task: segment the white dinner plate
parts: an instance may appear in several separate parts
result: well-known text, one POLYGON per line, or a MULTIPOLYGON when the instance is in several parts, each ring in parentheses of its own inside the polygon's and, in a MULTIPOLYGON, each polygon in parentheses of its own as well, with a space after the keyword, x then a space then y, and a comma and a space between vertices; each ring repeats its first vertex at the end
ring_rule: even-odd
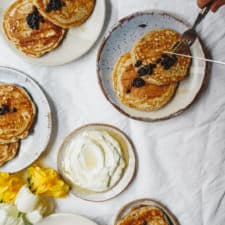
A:
POLYGON ((151 199, 141 199, 130 202, 121 208, 116 216, 114 223, 114 225, 115 225, 129 213, 134 209, 136 209, 143 206, 152 206, 157 208, 161 210, 164 214, 166 218, 170 225, 180 225, 177 219, 169 209, 165 206, 159 202, 155 200, 151 199))
POLYGON ((134 177, 136 169, 136 161, 134 145, 127 135, 117 128, 113 126, 105 124, 89 124, 79 128, 74 131, 68 136, 67 136, 59 150, 58 157, 58 169, 63 178, 71 185, 73 194, 78 197, 85 200, 94 202, 105 201, 109 199, 113 198, 119 194, 126 189, 131 182, 134 177), (126 153, 128 156, 127 162, 127 166, 121 178, 116 185, 107 191, 103 192, 96 192, 84 191, 81 187, 74 186, 68 173, 64 170, 66 162, 65 158, 65 154, 68 148, 67 147, 76 136, 82 132, 88 130, 102 130, 107 131, 114 134, 121 139, 126 147, 126 153))
POLYGON ((13 159, 8 162, 0 168, 0 171, 8 172, 12 173, 17 172, 31 165, 34 161, 38 159, 42 152, 46 149, 49 142, 51 136, 52 126, 51 110, 47 99, 43 92, 36 82, 31 79, 30 77, 23 73, 14 69, 4 67, 0 67, 0 83, 16 84, 26 89, 32 98, 37 108, 37 118, 34 123, 32 130, 28 137, 22 140, 20 146, 17 156, 13 159))
MULTIPOLYGON (((105 20, 106 7, 105 0, 96 0, 96 4, 94 10, 92 14, 85 23, 80 26, 76 27, 70 28, 61 44, 54 50, 39 58, 34 58, 26 56, 21 53, 10 43, 6 40, 2 31, 0 31, 0 43, 4 43, 8 45, 11 51, 21 55, 25 59, 29 62, 32 63, 41 65, 52 66, 62 65, 70 62, 77 59, 83 55, 94 45, 98 38, 103 28, 105 20)), ((2 17, 4 12, 7 8, 14 0, 0 0, 0 22, 2 25, 2 17)))
POLYGON ((66 214, 61 213, 57 214, 54 214, 49 216, 45 218, 40 222, 35 225, 97 225, 96 223, 84 217, 73 214, 66 214))
MULTIPOLYGON (((172 29, 182 34, 189 26, 181 20, 165 12, 157 11, 146 11, 142 12, 136 13, 120 20, 113 28, 105 38, 99 50, 97 61, 97 68, 99 83, 106 98, 115 108, 125 115, 134 119, 145 121, 154 121, 172 118, 172 117, 176 116, 191 106, 194 101, 200 94, 206 79, 207 65, 205 61, 193 60, 190 70, 190 73, 188 77, 180 83, 174 98, 165 106, 159 110, 147 112, 148 111, 141 111, 130 108, 121 103, 113 89, 112 80, 112 74, 113 68, 120 55, 130 51, 136 41, 146 33, 152 30, 166 28, 172 29)), ((197 39, 190 49, 193 56, 197 56, 203 58, 205 58, 203 47, 199 39, 197 39)))

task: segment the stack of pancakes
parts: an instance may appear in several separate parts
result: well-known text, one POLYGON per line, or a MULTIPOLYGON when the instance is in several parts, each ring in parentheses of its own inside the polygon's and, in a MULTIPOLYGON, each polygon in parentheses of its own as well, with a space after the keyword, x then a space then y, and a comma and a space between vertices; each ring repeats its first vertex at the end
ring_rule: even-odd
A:
POLYGON ((20 140, 25 138, 28 136, 30 128, 32 126, 36 116, 36 108, 34 103, 29 95, 23 88, 16 85, 8 84, 0 84, 0 166, 1 166, 16 156, 19 148, 19 144, 20 140))
POLYGON ((73 26, 80 26, 90 16, 94 8, 95 0, 16 0, 6 11, 3 18, 3 31, 7 39, 14 44, 15 47, 27 56, 35 57, 39 57, 56 48, 61 42, 65 36, 67 29, 73 26))
MULTIPOLYGON (((177 32, 169 29, 161 29, 152 31, 146 34, 137 41, 130 52, 125 54, 120 57, 114 67, 112 75, 114 89, 121 102, 125 105, 132 108, 143 111, 151 111, 158 110, 167 104, 171 100, 175 93, 178 85, 178 82, 184 79, 189 74, 189 70, 191 63, 191 59, 184 57, 178 56, 175 58, 172 56, 165 56, 164 52, 171 50, 175 43, 179 40, 180 36, 177 32), (165 65, 161 62, 165 59, 162 57, 169 57, 175 60, 172 65, 165 65)), ((182 52, 185 54, 190 54, 190 50, 186 45, 182 52)))
POLYGON ((151 206, 143 206, 134 209, 118 222, 116 225, 170 225, 170 224, 165 214, 159 209, 155 207, 151 206))

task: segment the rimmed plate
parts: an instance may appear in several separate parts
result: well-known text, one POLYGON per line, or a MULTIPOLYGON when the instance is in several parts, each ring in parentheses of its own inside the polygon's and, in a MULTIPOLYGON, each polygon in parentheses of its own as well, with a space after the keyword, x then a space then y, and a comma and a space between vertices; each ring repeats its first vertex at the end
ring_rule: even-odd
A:
POLYGON ((73 194, 78 197, 85 200, 94 202, 105 201, 114 197, 121 193, 131 182, 134 177, 136 169, 136 160, 134 146, 130 139, 129 139, 127 135, 117 128, 113 126, 105 124, 88 124, 77 129, 70 134, 64 141, 60 148, 58 155, 58 169, 63 178, 71 185, 73 194), (114 135, 122 141, 125 146, 126 150, 127 158, 127 166, 121 178, 115 186, 109 190, 105 192, 91 192, 82 190, 81 188, 73 185, 73 183, 68 175, 64 170, 64 166, 66 162, 64 157, 67 149, 68 144, 70 144, 72 139, 82 132, 88 130, 104 130, 114 135))
POLYGON ((69 214, 59 213, 58 214, 54 214, 49 216, 45 218, 40 222, 35 225, 53 225, 51 224, 58 225, 65 225, 63 224, 70 225, 75 225, 73 224, 80 225, 97 225, 97 224, 89 219, 88 219, 84 217, 73 214, 69 214))
POLYGON ((127 204, 121 208, 116 216, 115 220, 114 221, 114 225, 115 225, 123 218, 134 209, 139 208, 137 207, 147 206, 151 206, 155 207, 159 209, 164 213, 170 224, 171 225, 179 225, 179 223, 175 216, 172 213, 168 208, 159 202, 155 200, 151 199, 140 199, 131 202, 127 204))
MULTIPOLYGON (((24 59, 31 63, 42 65, 51 66, 63 65, 77 59, 83 55, 94 45, 98 38, 103 28, 105 20, 106 8, 105 0, 96 0, 96 4, 94 10, 92 14, 85 23, 78 27, 70 28, 61 44, 54 50, 39 58, 28 57, 24 55, 17 51, 15 47, 5 39, 2 30, 0 33, 0 42, 8 44, 9 48, 10 46, 13 53, 13 51, 23 56, 24 59)), ((14 0, 1 0, 0 11, 0 22, 2 25, 2 17, 4 12, 13 1, 14 0)))
POLYGON ((33 128, 31 132, 26 139, 21 140, 20 148, 16 157, 8 162, 0 168, 0 171, 8 172, 12 173, 20 171, 25 168, 32 164, 46 149, 50 139, 52 130, 52 125, 51 110, 47 99, 43 92, 36 82, 31 79, 30 77, 23 73, 12 68, 0 67, 0 83, 10 83, 18 85, 25 88, 31 96, 37 108, 37 118, 34 124, 33 128))
MULTIPOLYGON (((158 111, 148 112, 141 111, 130 108, 124 105, 120 102, 113 89, 111 74, 114 66, 119 56, 131 50, 134 43, 147 32, 155 29, 168 28, 175 30, 180 33, 183 33, 189 26, 181 20, 165 12, 157 11, 146 11, 144 12, 136 13, 120 20, 105 38, 99 49, 97 60, 97 71, 100 85, 103 92, 108 101, 118 110, 125 115, 134 119, 145 121, 154 121, 168 119, 178 115, 190 106, 198 96, 203 86, 206 76, 206 72, 207 64, 202 61, 193 60, 190 70, 190 74, 188 78, 181 82, 175 95, 171 102, 158 111)), ((198 38, 191 48, 191 55, 205 58, 203 47, 199 39, 198 38)))

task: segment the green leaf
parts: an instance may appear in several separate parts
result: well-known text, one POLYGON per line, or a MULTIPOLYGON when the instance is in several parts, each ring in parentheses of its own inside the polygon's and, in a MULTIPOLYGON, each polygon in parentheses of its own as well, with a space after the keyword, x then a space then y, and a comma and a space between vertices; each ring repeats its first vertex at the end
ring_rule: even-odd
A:
POLYGON ((17 218, 22 217, 23 213, 22 212, 18 212, 17 217, 17 218))
POLYGON ((25 225, 34 225, 28 221, 25 214, 23 214, 22 217, 24 224, 25 225))
POLYGON ((18 218, 22 218, 24 225, 34 225, 28 221, 26 217, 26 214, 22 212, 18 212, 17 218, 20 219, 18 218))

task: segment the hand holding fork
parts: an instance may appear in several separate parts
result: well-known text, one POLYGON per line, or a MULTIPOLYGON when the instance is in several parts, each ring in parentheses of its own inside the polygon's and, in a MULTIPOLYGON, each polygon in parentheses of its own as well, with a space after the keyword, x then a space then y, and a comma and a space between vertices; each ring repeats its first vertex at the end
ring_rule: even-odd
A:
POLYGON ((204 8, 208 3, 212 3, 211 7, 210 7, 213 12, 216 12, 221 6, 225 5, 225 0, 197 0, 198 5, 200 8, 204 8))

